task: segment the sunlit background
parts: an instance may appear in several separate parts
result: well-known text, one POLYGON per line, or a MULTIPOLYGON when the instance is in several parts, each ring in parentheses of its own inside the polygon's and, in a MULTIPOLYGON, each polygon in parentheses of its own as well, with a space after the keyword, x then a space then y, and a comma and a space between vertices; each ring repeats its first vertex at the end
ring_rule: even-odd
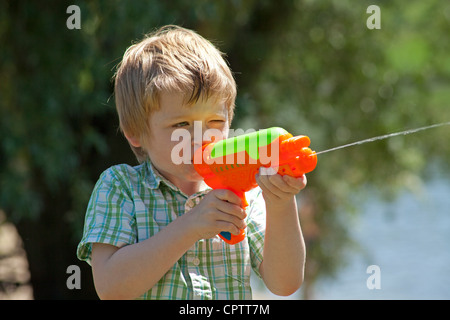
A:
MULTIPOLYGON (((317 151, 375 136, 450 120, 450 4, 444 1, 257 0, 204 1, 200 0, 150 1, 63 1, 59 0, 31 1, 0 0, 0 299, 96 299, 89 265, 76 259, 75 251, 82 232, 83 219, 90 193, 101 172, 110 166, 121 163, 137 164, 125 140, 118 131, 118 120, 115 114, 111 77, 126 48, 145 34, 165 24, 177 24, 195 30, 212 41, 226 54, 238 85, 237 109, 232 128, 255 129, 279 126, 296 135, 308 135, 317 151), (70 264, 81 267, 81 289, 68 290, 66 284, 70 264), (80 29, 67 29, 68 5, 77 5, 81 11, 80 29), (372 5, 379 7, 379 29, 368 28, 375 18, 367 9, 372 5)), ((308 187, 299 195, 300 218, 307 246, 306 279, 300 291, 285 299, 450 299, 450 277, 446 271, 450 262, 450 182, 450 125, 320 155, 318 166, 308 177, 308 187), (371 276, 378 276, 379 288, 370 288, 371 276), (379 274, 366 273, 371 264, 379 268, 379 274)), ((264 299, 281 298, 269 294, 258 279, 253 278, 254 297, 264 299)))

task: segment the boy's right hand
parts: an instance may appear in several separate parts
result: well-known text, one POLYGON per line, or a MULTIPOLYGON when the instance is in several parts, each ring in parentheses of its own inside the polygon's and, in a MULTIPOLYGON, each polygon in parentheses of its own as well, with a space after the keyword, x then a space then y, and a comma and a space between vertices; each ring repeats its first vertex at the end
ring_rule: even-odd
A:
POLYGON ((223 231, 229 232, 235 235, 239 235, 240 229, 246 229, 246 224, 244 220, 246 216, 245 210, 241 208, 241 200, 236 194, 229 190, 223 189, 211 190, 192 210, 191 210, 185 214, 185 218, 189 219, 189 225, 191 229, 196 235, 197 239, 206 239, 211 238, 223 231))

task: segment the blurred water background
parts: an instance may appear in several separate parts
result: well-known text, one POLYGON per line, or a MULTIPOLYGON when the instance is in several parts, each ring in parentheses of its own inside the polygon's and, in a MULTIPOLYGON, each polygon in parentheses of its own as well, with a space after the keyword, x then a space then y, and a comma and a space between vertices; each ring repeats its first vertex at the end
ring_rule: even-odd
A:
MULTIPOLYGON (((359 246, 356 250, 348 250, 347 265, 333 278, 319 280, 314 290, 313 299, 450 299, 450 182, 436 174, 433 179, 414 192, 403 192, 394 202, 388 202, 376 197, 370 198, 365 204, 359 217, 350 223, 350 235, 359 246), (379 265, 381 285, 379 289, 369 289, 366 282, 372 274, 366 272, 369 265, 379 265)), ((258 289, 254 298, 275 299, 279 298, 267 292, 254 278, 258 289)), ((302 294, 301 290, 288 298, 299 299, 302 294)))

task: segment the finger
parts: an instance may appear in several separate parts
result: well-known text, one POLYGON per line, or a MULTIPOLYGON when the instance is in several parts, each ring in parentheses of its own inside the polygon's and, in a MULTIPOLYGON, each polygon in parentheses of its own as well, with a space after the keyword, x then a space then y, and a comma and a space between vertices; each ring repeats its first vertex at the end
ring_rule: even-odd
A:
POLYGON ((279 198, 279 196, 273 193, 269 185, 270 183, 266 178, 259 175, 257 175, 256 178, 256 180, 261 189, 263 190, 264 194, 270 197, 274 197, 279 198))
POLYGON ((283 197, 286 193, 293 194, 297 193, 299 190, 294 188, 289 185, 284 181, 282 176, 278 174, 273 174, 275 175, 260 175, 260 180, 263 184, 266 190, 270 190, 270 192, 278 196, 279 197, 283 197))
POLYGON ((237 205, 229 202, 223 201, 219 201, 216 206, 216 208, 222 212, 238 217, 239 219, 243 219, 246 217, 246 213, 244 209, 237 205))
POLYGON ((227 201, 236 205, 241 206, 242 202, 239 196, 238 196, 233 192, 229 190, 225 189, 218 189, 213 191, 216 197, 217 198, 221 200, 227 201))
POLYGON ((277 189, 285 193, 297 193, 299 190, 296 188, 287 183, 284 179, 284 177, 278 174, 277 175, 269 176, 268 179, 272 186, 276 188, 274 191, 277 189))
POLYGON ((231 234, 236 235, 236 236, 240 234, 240 229, 233 224, 228 222, 223 221, 219 221, 218 224, 219 224, 219 228, 217 229, 221 230, 216 233, 219 233, 224 231, 226 232, 230 232, 231 234))
MULTIPOLYGON (((230 224, 236 228, 238 230, 245 229, 247 226, 244 220, 240 219, 235 216, 222 213, 221 213, 217 220, 218 223, 220 224, 225 223, 230 224)), ((226 229, 221 229, 221 231, 226 231, 233 232, 226 229)))
POLYGON ((299 190, 301 190, 305 188, 307 184, 307 179, 305 175, 303 175, 300 177, 296 178, 286 175, 284 177, 283 175, 283 180, 289 185, 299 190))

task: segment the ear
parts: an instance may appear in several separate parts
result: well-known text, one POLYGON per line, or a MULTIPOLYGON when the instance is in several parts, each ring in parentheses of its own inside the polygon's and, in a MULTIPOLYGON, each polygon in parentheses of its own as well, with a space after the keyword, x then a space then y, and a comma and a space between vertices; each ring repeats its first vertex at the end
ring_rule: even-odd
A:
POLYGON ((136 136, 132 136, 125 132, 124 133, 124 134, 130 145, 131 145, 136 148, 141 147, 140 141, 139 140, 136 136))

